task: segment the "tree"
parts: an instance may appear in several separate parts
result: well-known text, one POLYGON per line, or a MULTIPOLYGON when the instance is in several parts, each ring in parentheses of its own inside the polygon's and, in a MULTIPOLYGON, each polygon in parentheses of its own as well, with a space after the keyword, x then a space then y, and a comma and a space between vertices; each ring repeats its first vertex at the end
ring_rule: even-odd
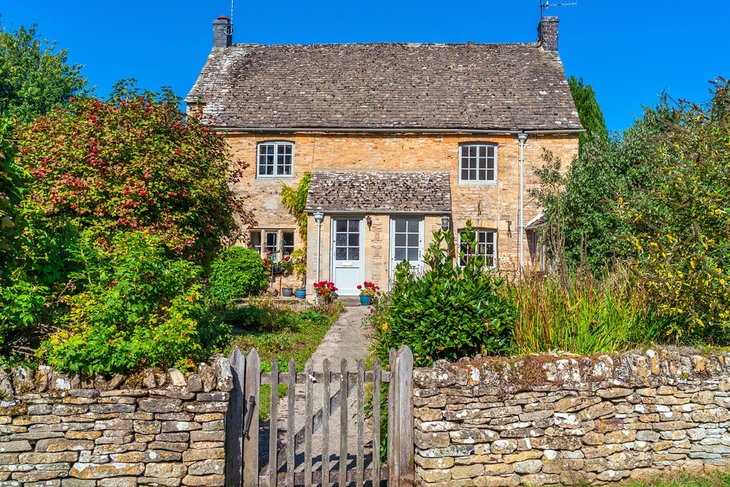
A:
POLYGON ((583 264, 594 271, 610 266, 613 260, 627 255, 627 249, 622 234, 624 224, 618 216, 617 209, 619 201, 651 184, 652 172, 651 157, 656 150, 667 121, 672 116, 667 103, 664 99, 654 108, 646 109, 643 117, 639 119, 620 137, 611 138, 600 135, 594 135, 586 139, 567 172, 560 171, 560 162, 547 155, 545 167, 536 172, 542 182, 541 188, 533 192, 544 209, 549 225, 548 231, 554 234, 559 227, 560 238, 547 239, 548 249, 554 255, 561 255, 566 268, 575 268, 583 264))
POLYGON ((661 137, 655 149, 646 153, 644 184, 618 202, 617 214, 623 225, 623 238, 632 244, 631 267, 644 284, 656 309, 665 319, 664 336, 676 341, 698 340, 726 344, 730 327, 730 81, 721 78, 714 82, 712 102, 705 106, 681 101, 667 113, 661 137))
POLYGON ((0 32, 0 117, 25 122, 29 122, 66 102, 69 97, 80 92, 85 87, 86 81, 80 74, 81 66, 67 64, 67 50, 56 51, 55 42, 42 41, 37 38, 36 26, 28 28, 22 27, 13 32, 3 28, 0 32))
POLYGON ((196 117, 187 117, 179 110, 179 99, 167 90, 159 94, 137 89, 133 83, 119 83, 107 101, 88 96, 72 98, 66 107, 58 109, 18 129, 18 163, 31 177, 23 207, 28 226, 26 233, 27 253, 45 265, 49 263, 44 256, 48 245, 67 247, 80 232, 89 230, 103 243, 118 231, 143 231, 159 236, 170 253, 200 262, 207 262, 221 245, 221 238, 234 229, 233 214, 237 206, 227 183, 226 145, 222 138, 203 126, 196 117))
POLYGON ((579 141, 580 147, 584 146, 588 140, 594 137, 605 139, 609 137, 603 114, 597 101, 595 92, 591 85, 585 84, 582 77, 577 79, 573 74, 568 81, 572 96, 574 100, 581 124, 585 127, 585 132, 581 133, 579 141))

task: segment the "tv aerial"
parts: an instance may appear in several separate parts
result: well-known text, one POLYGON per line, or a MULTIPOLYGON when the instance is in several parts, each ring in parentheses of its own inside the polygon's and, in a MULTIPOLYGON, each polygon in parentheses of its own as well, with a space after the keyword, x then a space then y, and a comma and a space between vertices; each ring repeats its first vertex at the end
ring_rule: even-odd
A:
POLYGON ((540 0, 540 16, 542 19, 550 8, 565 7, 574 7, 578 5, 578 0, 571 1, 565 0, 556 0, 552 1, 548 0, 540 0))

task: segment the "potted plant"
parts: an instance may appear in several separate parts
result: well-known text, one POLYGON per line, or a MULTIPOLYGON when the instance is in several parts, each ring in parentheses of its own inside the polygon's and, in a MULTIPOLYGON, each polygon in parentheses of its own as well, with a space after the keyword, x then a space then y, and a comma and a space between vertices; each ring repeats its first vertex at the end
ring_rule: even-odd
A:
POLYGON ((279 284, 281 295, 284 297, 290 297, 293 295, 293 291, 291 287, 282 288, 282 281, 283 277, 291 274, 293 267, 293 260, 290 255, 286 255, 279 264, 281 271, 279 278, 279 284))
POLYGON ((360 301, 361 305, 365 306, 370 305, 377 295, 379 290, 378 286, 371 282, 365 281, 362 285, 358 285, 357 288, 360 292, 360 301))
POLYGON ((314 289, 321 302, 326 303, 331 303, 336 296, 337 289, 333 282, 327 281, 321 281, 313 284, 314 289))
POLYGON ((295 291, 296 297, 303 300, 306 296, 306 287, 305 289, 307 267, 306 260, 306 252, 302 249, 297 249, 292 254, 293 269, 302 284, 295 291))

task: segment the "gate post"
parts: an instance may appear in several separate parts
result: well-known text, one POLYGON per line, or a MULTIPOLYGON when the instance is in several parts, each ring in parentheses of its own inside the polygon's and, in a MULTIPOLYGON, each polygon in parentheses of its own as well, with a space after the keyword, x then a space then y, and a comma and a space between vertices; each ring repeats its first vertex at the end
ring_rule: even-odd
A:
POLYGON ((242 486, 243 446, 243 412, 244 408, 243 391, 245 379, 245 358, 239 348, 235 347, 229 358, 233 382, 233 388, 230 392, 229 406, 226 417, 225 458, 225 485, 237 487, 242 486))
POLYGON ((389 442, 388 459, 390 467, 389 485, 395 487, 413 485, 414 480, 413 401, 413 356, 411 350, 406 346, 402 346, 395 355, 394 363, 391 369, 391 380, 389 402, 389 410, 393 417, 389 419, 389 442))
POLYGON ((254 347, 249 353, 246 360, 244 392, 243 397, 245 405, 245 412, 243 428, 243 487, 257 487, 259 483, 259 413, 260 391, 260 356, 254 347))

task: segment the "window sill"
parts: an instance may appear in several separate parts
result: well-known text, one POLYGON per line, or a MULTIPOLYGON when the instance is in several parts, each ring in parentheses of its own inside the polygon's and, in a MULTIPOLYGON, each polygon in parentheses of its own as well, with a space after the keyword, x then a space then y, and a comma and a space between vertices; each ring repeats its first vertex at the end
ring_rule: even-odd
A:
POLYGON ((459 185, 470 186, 493 186, 498 184, 498 180, 490 181, 475 181, 463 180, 459 180, 459 185))

